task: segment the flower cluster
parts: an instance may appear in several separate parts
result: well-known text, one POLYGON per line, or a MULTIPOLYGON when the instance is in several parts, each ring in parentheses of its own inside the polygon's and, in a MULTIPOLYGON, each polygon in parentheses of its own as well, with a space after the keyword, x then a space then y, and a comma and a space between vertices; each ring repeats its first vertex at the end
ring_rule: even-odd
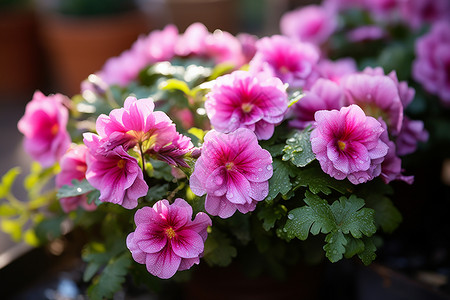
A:
MULTIPOLYGON (((372 22, 349 27, 340 19, 350 11, 347 1, 329 0, 320 5, 311 5, 285 14, 280 21, 280 34, 260 38, 249 34, 234 35, 218 30, 210 34, 203 24, 194 23, 181 34, 173 24, 140 37, 127 51, 108 60, 102 68, 83 82, 81 94, 69 99, 59 94, 46 96, 37 91, 17 126, 25 137, 25 150, 45 168, 55 166, 57 194, 64 216, 80 215, 74 222, 85 217, 95 223, 96 218, 112 226, 104 228, 105 241, 127 246, 107 253, 110 264, 120 259, 128 260, 124 274, 133 261, 144 265, 149 273, 163 279, 171 278, 179 271, 190 269, 203 257, 211 265, 228 265, 238 249, 245 248, 252 239, 265 260, 272 254, 269 249, 273 240, 285 247, 297 247, 296 243, 285 243, 295 238, 306 242, 309 234, 325 234, 324 255, 332 262, 357 254, 367 265, 375 258, 375 235, 378 230, 392 232, 401 221, 400 214, 388 197, 391 181, 413 184, 415 178, 403 168, 404 158, 414 153, 429 137, 424 121, 413 114, 417 90, 422 93, 420 83, 428 93, 438 95, 444 103, 450 103, 448 24, 440 21, 443 11, 450 9, 445 1, 426 2, 434 16, 421 14, 425 1, 352 1, 352 6, 370 15, 372 22), (419 25, 436 21, 429 32, 416 41, 417 58, 409 66, 416 81, 404 76, 402 71, 369 62, 352 54, 346 55, 341 46, 348 42, 356 47, 393 38, 388 28, 400 25, 417 35, 419 25), (377 205, 373 199, 383 199, 387 205, 377 205)), ((102 276, 98 263, 89 260, 101 251, 88 243, 85 259, 98 276, 102 276)))

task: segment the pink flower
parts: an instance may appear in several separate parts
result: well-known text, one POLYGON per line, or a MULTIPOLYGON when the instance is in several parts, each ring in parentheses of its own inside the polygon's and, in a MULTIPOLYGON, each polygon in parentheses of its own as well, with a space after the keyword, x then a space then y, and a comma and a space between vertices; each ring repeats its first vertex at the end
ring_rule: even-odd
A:
POLYGON ((413 71, 412 69, 413 78, 418 82, 422 84, 427 91, 438 96, 443 104, 450 107, 450 22, 441 22, 434 24, 430 31, 430 32, 418 39, 415 46, 416 58, 413 64, 413 71))
POLYGON ((341 180, 347 178, 354 184, 364 183, 380 175, 381 171, 381 165, 388 150, 388 146, 382 141, 380 137, 384 130, 379 122, 372 117, 366 116, 361 108, 356 105, 349 105, 351 106, 341 108, 341 110, 319 111, 315 113, 316 126, 311 133, 311 141, 312 151, 315 153, 323 171, 332 177, 341 180))
POLYGON ((303 129, 314 122, 314 115, 316 111, 325 110, 340 109, 343 105, 344 96, 342 90, 335 82, 325 79, 318 79, 314 84, 310 90, 305 92, 305 96, 298 101, 292 108, 293 114, 293 120, 288 124, 296 128, 303 129))
POLYGON ((375 118, 382 117, 388 126, 389 130, 394 134, 397 134, 401 129, 403 118, 403 106, 399 95, 398 88, 392 79, 386 76, 381 76, 358 73, 346 76, 341 82, 346 98, 347 104, 356 104, 362 108, 366 114, 375 117, 375 118))
POLYGON ((401 159, 397 156, 396 151, 396 146, 393 141, 389 140, 389 136, 386 125, 384 121, 380 120, 380 122, 385 130, 380 137, 381 139, 389 148, 384 160, 383 161, 381 167, 381 173, 380 175, 384 182, 387 184, 394 180, 401 180, 409 184, 412 184, 414 180, 414 176, 406 176, 402 174, 403 170, 401 167, 401 159))
POLYGON ((84 133, 84 142, 88 149, 86 179, 91 185, 100 191, 100 195, 99 200, 103 202, 109 202, 121 205, 125 208, 130 209, 135 208, 138 203, 138 198, 146 195, 148 190, 148 186, 143 178, 143 173, 136 159, 128 154, 121 145, 118 146, 108 151, 99 150, 106 141, 94 134, 90 133, 84 133))
POLYGON ((191 220, 192 214, 192 207, 184 200, 178 197, 171 206, 166 199, 158 201, 153 207, 143 207, 137 211, 134 218, 136 225, 136 230, 128 235, 126 240, 127 246, 131 253, 135 261, 141 264, 145 264, 149 273, 163 279, 167 279, 171 277, 178 271, 189 269, 195 264, 199 264, 199 258, 203 255, 204 243, 207 237, 207 227, 212 225, 212 221, 206 214, 201 212, 197 214, 194 220, 191 220))
POLYGON ((403 120, 402 128, 398 135, 396 139, 397 151, 397 155, 401 156, 409 154, 414 152, 417 148, 419 142, 426 142, 429 137, 429 133, 425 130, 423 121, 419 120, 411 120, 406 117, 403 120))
POLYGON ((175 126, 172 121, 164 112, 158 111, 154 111, 154 104, 151 98, 138 99, 130 96, 125 101, 124 108, 116 109, 112 110, 108 116, 103 114, 99 116, 96 122, 96 130, 101 137, 108 140, 103 146, 108 150, 113 148, 121 144, 126 151, 138 144, 143 144, 144 151, 150 149, 157 151, 165 145, 171 142, 176 134, 175 126))
POLYGON ((18 121, 18 130, 25 136, 24 145, 25 151, 35 160, 39 162, 44 167, 49 167, 58 161, 64 154, 69 147, 71 140, 68 132, 66 128, 68 120, 68 109, 64 106, 63 102, 68 100, 65 96, 58 94, 46 96, 39 91, 35 91, 33 98, 26 106, 25 115, 18 121))
POLYGON ((376 25, 367 25, 365 26, 361 26, 356 28, 352 30, 347 33, 347 38, 352 42, 356 42, 354 43, 360 42, 383 39, 387 37, 387 32, 382 28, 376 25))
POLYGON ((192 143, 190 138, 181 134, 176 133, 172 142, 164 146, 157 151, 152 150, 152 149, 147 152, 151 155, 155 156, 158 160, 164 161, 173 166, 179 166, 189 168, 189 165, 185 162, 186 155, 190 152, 194 150, 194 146, 192 143))
MULTIPOLYGON (((60 160, 61 171, 57 174, 55 179, 57 189, 65 185, 72 185, 72 179, 81 180, 85 179, 85 175, 87 168, 86 162, 87 148, 84 144, 73 146, 69 148, 69 149, 60 160)), ((63 211, 67 213, 76 209, 80 206, 87 210, 95 210, 96 206, 94 203, 88 205, 86 195, 80 195, 80 196, 61 198, 60 203, 63 211)))
POLYGON ((209 93, 206 96, 205 108, 211 123, 217 131, 224 132, 230 132, 240 128, 247 128, 255 132, 259 139, 268 139, 273 135, 274 127, 282 121, 286 112, 288 103, 286 91, 281 81, 277 78, 268 76, 265 74, 254 74, 244 71, 235 71, 233 73, 219 77, 209 93))
POLYGON ((263 201, 268 194, 268 181, 273 174, 272 165, 272 158, 269 152, 261 148, 253 132, 243 127, 229 134, 222 133, 212 130, 205 135, 202 153, 195 165, 194 171, 190 178, 190 186, 194 194, 200 196, 206 193, 205 210, 212 215, 217 215, 222 218, 227 218, 233 215, 237 208, 242 214, 254 210, 258 201, 263 201))
POLYGON ((337 60, 321 59, 317 65, 316 69, 320 77, 328 79, 333 81, 340 84, 340 79, 347 75, 356 73, 358 69, 357 68, 356 61, 352 58, 342 58, 337 60))
POLYGON ((128 85, 131 81, 136 80, 140 71, 148 65, 158 62, 172 59, 174 55, 175 47, 178 37, 178 29, 173 25, 168 25, 162 30, 157 30, 153 31, 147 36, 141 37, 133 44, 131 48, 121 53, 119 56, 110 58, 98 73, 101 78, 109 85, 117 84, 122 87, 128 85))
POLYGON ((309 77, 314 74, 314 69, 319 59, 319 53, 317 49, 313 44, 301 42, 295 40, 284 36, 277 35, 270 37, 264 37, 257 42, 257 51, 254 57, 250 63, 250 70, 254 72, 263 71, 273 76, 280 78, 284 83, 288 83, 291 88, 299 88, 305 86, 309 77))
POLYGON ((256 53, 257 49, 256 48, 256 44, 258 40, 257 36, 245 33, 241 33, 236 36, 236 37, 240 43, 242 49, 242 53, 245 59, 245 63, 249 63, 256 53))
POLYGON ((310 42, 316 45, 324 44, 334 32, 337 27, 337 16, 325 6, 309 5, 284 14, 280 21, 281 34, 306 42, 310 42))
POLYGON ((450 2, 447 0, 435 0, 431 1, 427 0, 409 0, 407 1, 399 1, 400 11, 403 18, 412 28, 416 29, 420 28, 423 24, 431 24, 447 19, 449 15, 450 11, 450 2))
POLYGON ((209 33, 207 27, 201 23, 197 22, 192 24, 191 24, 179 38, 175 47, 175 54, 182 57, 189 56, 205 56, 205 41, 209 33))

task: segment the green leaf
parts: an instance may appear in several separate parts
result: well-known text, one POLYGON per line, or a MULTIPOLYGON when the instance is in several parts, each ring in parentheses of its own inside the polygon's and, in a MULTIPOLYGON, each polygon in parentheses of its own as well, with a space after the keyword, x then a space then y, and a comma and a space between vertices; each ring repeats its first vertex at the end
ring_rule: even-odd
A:
POLYGON ((166 181, 171 182, 174 178, 171 172, 171 168, 170 165, 162 161, 151 159, 150 158, 150 176, 155 178, 158 179, 163 179, 166 181))
POLYGON ((381 227, 384 232, 391 233, 397 228, 402 221, 402 216, 398 209, 394 206, 392 202, 388 197, 384 196, 376 195, 372 195, 367 198, 367 206, 373 208, 375 211, 375 221, 376 225, 381 227))
POLYGON ((352 236, 356 238, 361 238, 362 235, 369 236, 373 235, 377 231, 374 222, 374 210, 369 208, 362 208, 365 204, 364 200, 353 195, 351 195, 348 199, 343 196, 339 198, 339 201, 335 201, 331 206, 332 211, 335 219, 336 225, 345 234, 351 233, 352 236))
POLYGON ((326 236, 325 241, 327 244, 324 245, 323 249, 324 249, 326 253, 326 257, 332 262, 336 262, 343 258, 343 254, 344 254, 346 250, 345 246, 347 245, 347 240, 345 236, 342 232, 341 230, 334 230, 326 236))
POLYGON ((204 136, 205 136, 207 132, 199 128, 193 127, 189 129, 188 132, 190 134, 196 138, 197 138, 199 144, 203 143, 204 136))
POLYGON ((289 100, 288 107, 290 107, 296 103, 305 96, 305 93, 302 92, 304 91, 298 90, 294 92, 290 95, 289 100))
POLYGON ((159 86, 160 89, 163 90, 177 90, 181 91, 185 94, 187 95, 191 95, 191 91, 187 83, 183 81, 176 79, 169 79, 166 81, 162 82, 159 86))
POLYGON ((21 240, 22 234, 22 228, 23 224, 20 220, 10 219, 3 219, 0 224, 2 231, 8 234, 9 234, 12 239, 13 240, 17 242, 21 240))
POLYGON ((111 259, 98 278, 96 278, 95 282, 88 288, 87 293, 90 299, 97 300, 97 299, 112 298, 115 292, 119 291, 122 287, 122 285, 125 281, 125 276, 127 275, 128 269, 131 264, 131 258, 129 253, 126 252, 117 258, 111 259))
POLYGON ((167 183, 165 184, 158 184, 151 187, 149 189, 145 198, 145 200, 149 201, 150 202, 157 201, 166 198, 169 192, 169 184, 167 183))
POLYGON ((212 73, 208 79, 209 80, 213 80, 220 76, 225 75, 223 74, 230 73, 235 67, 235 65, 228 63, 223 63, 216 65, 212 71, 212 73))
POLYGON ((297 237, 302 240, 306 240, 310 231, 313 235, 317 235, 319 232, 328 233, 337 227, 334 221, 334 217, 328 203, 319 197, 307 191, 304 200, 307 205, 291 210, 288 215, 288 219, 284 228, 289 238, 297 237))
POLYGON ((0 198, 3 198, 10 193, 11 188, 16 178, 21 172, 20 168, 19 167, 15 167, 15 168, 10 169, 6 174, 2 176, 2 179, 0 185, 0 198))
POLYGON ((65 185, 60 188, 57 193, 57 197, 58 199, 62 198, 79 196, 95 190, 95 188, 85 179, 84 179, 80 181, 75 179, 73 180, 72 181, 72 185, 65 185))
POLYGON ((24 232, 23 238, 24 242, 31 246, 35 247, 39 246, 40 242, 34 230, 30 228, 24 232))
POLYGON ((346 247, 345 256, 346 258, 350 258, 354 256, 363 252, 365 247, 364 244, 364 242, 360 239, 353 238, 352 236, 347 236, 347 243, 346 247))
POLYGON ((0 216, 5 217, 10 217, 15 216, 21 211, 8 203, 4 203, 0 205, 0 216))
POLYGON ((52 240, 53 239, 58 237, 62 235, 61 229, 61 225, 63 221, 64 221, 66 217, 65 215, 60 215, 62 216, 57 216, 51 217, 44 219, 36 225, 35 230, 36 236, 42 241, 52 240))
POLYGON ((95 189, 87 194, 87 200, 88 204, 95 203, 98 205, 97 203, 99 200, 100 195, 100 191, 95 189))
POLYGON ((286 145, 283 150, 284 154, 282 158, 285 161, 291 161, 295 166, 300 167, 304 167, 315 159, 315 155, 312 151, 310 139, 311 129, 306 129, 303 131, 297 132, 291 137, 286 141, 286 145))
POLYGON ((292 172, 289 165, 278 159, 273 159, 272 168, 273 166, 273 174, 269 181, 269 192, 267 198, 266 196, 266 201, 271 201, 276 198, 276 196, 280 193, 283 195, 287 194, 291 190, 292 186, 289 176, 292 172))
POLYGON ((364 244, 364 251, 363 251, 357 255, 362 261, 365 265, 369 265, 376 257, 376 247, 372 236, 367 238, 365 238, 362 240, 364 244))
POLYGON ((274 227, 276 221, 281 219, 286 215, 287 211, 286 207, 282 205, 277 205, 273 206, 269 205, 265 205, 258 213, 257 216, 262 222, 263 220, 263 226, 264 230, 268 231, 274 227))
POLYGON ((207 263, 211 266, 215 265, 220 266, 226 266, 230 264, 233 258, 237 256, 237 251, 235 247, 231 245, 231 240, 223 233, 214 228, 209 235, 205 243, 204 252, 204 258, 207 263))
POLYGON ((321 192, 326 195, 331 194, 331 189, 335 190, 342 194, 346 194, 352 190, 352 186, 349 181, 345 180, 337 180, 331 177, 320 169, 320 166, 314 166, 314 167, 303 169, 299 169, 294 183, 295 189, 299 187, 308 187, 312 193, 317 194, 321 192))

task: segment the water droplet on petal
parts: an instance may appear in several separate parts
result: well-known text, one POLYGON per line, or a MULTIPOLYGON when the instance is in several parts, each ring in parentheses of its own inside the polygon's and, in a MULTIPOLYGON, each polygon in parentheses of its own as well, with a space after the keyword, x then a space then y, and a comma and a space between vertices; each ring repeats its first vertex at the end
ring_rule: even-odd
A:
POLYGON ((258 171, 261 172, 262 170, 262 168, 258 168, 258 171))
POLYGON ((272 170, 272 165, 269 165, 265 168, 269 171, 272 170))
POLYGON ((234 194, 230 193, 228 193, 227 196, 227 198, 233 198, 234 196, 234 194))

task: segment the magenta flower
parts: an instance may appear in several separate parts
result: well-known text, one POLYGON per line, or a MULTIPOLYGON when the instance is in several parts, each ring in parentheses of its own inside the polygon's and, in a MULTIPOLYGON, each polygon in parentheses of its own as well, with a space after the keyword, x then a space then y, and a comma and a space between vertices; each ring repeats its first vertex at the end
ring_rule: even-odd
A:
POLYGON ((403 120, 402 128, 398 135, 396 139, 397 155, 401 156, 409 154, 414 152, 417 148, 419 142, 425 142, 429 139, 429 134, 424 127, 423 121, 419 120, 411 120, 406 117, 403 120))
POLYGON ((404 21, 410 25, 413 29, 419 29, 422 25, 427 24, 431 24, 448 19, 450 11, 450 2, 447 0, 435 0, 431 1, 427 0, 409 0, 407 1, 399 1, 401 15, 404 21))
POLYGON ((311 143, 312 149, 324 172, 339 180, 347 178, 354 184, 364 183, 380 175, 381 171, 381 165, 388 150, 388 146, 382 141, 380 137, 384 130, 379 122, 372 117, 366 116, 361 108, 356 105, 349 105, 351 106, 341 108, 341 110, 319 111, 315 113, 316 126, 311 133, 311 143))
POLYGON ((194 171, 190 178, 190 186, 194 194, 200 196, 206 194, 205 208, 208 213, 223 218, 227 218, 233 215, 237 209, 242 213, 246 213, 255 209, 257 202, 265 199, 268 194, 269 187, 268 182, 273 173, 272 166, 272 158, 269 152, 261 148, 254 133, 247 129, 241 128, 229 134, 220 133, 214 130, 208 132, 205 136, 201 155, 195 165, 194 171))
POLYGON ((309 78, 314 75, 314 69, 319 59, 319 53, 317 48, 312 44, 304 42, 300 42, 285 36, 276 35, 271 37, 264 37, 257 42, 257 51, 254 57, 250 62, 250 70, 254 72, 263 71, 273 76, 281 79, 284 83, 288 83, 291 88, 298 88, 305 87, 309 78))
POLYGON ((315 122, 314 116, 315 112, 321 110, 325 110, 340 109, 343 105, 344 96, 342 90, 335 82, 321 78, 316 81, 310 90, 305 92, 305 96, 298 101, 292 108, 293 119, 288 124, 296 128, 302 129, 315 122))
POLYGON ((191 220, 192 214, 192 207, 184 200, 178 197, 171 206, 166 199, 158 201, 153 207, 143 207, 137 211, 134 218, 136 225, 136 230, 128 235, 126 242, 128 248, 132 254, 134 260, 141 264, 145 264, 149 273, 163 279, 167 279, 171 277, 178 271, 189 269, 195 264, 199 264, 199 258, 203 255, 204 243, 207 237, 207 227, 212 225, 212 221, 207 214, 201 212, 197 214, 194 220, 191 220))
POLYGON ((236 36, 236 37, 240 43, 242 49, 242 53, 245 59, 245 63, 249 63, 256 53, 257 49, 256 48, 256 44, 258 40, 257 36, 246 33, 241 33, 236 36))
POLYGON ((357 43, 360 42, 376 40, 384 39, 388 36, 386 31, 382 28, 380 26, 374 25, 367 25, 365 26, 361 26, 351 30, 346 35, 349 41, 357 43))
POLYGON ((101 137, 109 141, 103 145, 107 151, 121 144, 126 151, 138 144, 143 144, 144 151, 150 149, 157 151, 165 145, 171 142, 176 135, 175 126, 170 118, 164 112, 158 111, 154 111, 154 102, 149 98, 141 99, 137 100, 136 98, 130 96, 125 101, 124 108, 116 109, 112 110, 108 116, 103 114, 99 116, 96 122, 96 130, 101 137))
POLYGON ((316 45, 324 44, 334 32, 337 27, 337 18, 336 14, 325 6, 312 5, 308 5, 292 11, 285 13, 280 20, 281 34, 297 39, 301 41, 314 43, 316 45))
POLYGON ((66 128, 68 120, 68 109, 64 106, 65 96, 58 94, 46 96, 39 91, 35 91, 33 98, 26 106, 25 113, 18 123, 18 130, 25 136, 24 145, 25 151, 35 160, 39 162, 44 167, 49 167, 58 161, 64 154, 69 147, 71 142, 69 134, 66 128))
POLYGON ((415 46, 416 58, 413 64, 413 68, 412 73, 415 80, 423 85, 424 88, 429 92, 438 96, 443 104, 450 107, 450 22, 441 22, 434 24, 430 31, 430 32, 418 39, 415 46))
POLYGON ((287 110, 288 101, 285 89, 281 81, 277 78, 268 76, 265 74, 254 74, 244 71, 235 71, 233 73, 219 77, 209 93, 206 96, 205 108, 212 125, 218 131, 227 133, 235 130, 239 128, 247 128, 255 132, 258 138, 264 140, 268 139, 273 135, 274 127, 282 121, 287 110))
POLYGON ((90 133, 84 133, 84 142, 88 149, 86 179, 91 185, 100 191, 100 195, 99 200, 103 202, 109 202, 121 205, 125 208, 130 209, 135 208, 138 203, 138 198, 145 196, 148 190, 148 186, 143 177, 143 173, 136 159, 128 154, 121 145, 107 151, 102 150, 102 144, 108 141, 103 140, 97 135, 90 133))
POLYGON ((398 88, 392 79, 387 76, 381 76, 358 73, 346 76, 341 82, 346 98, 347 104, 356 104, 362 108, 366 114, 375 118, 382 117, 388 126, 389 130, 394 134, 397 134, 401 129, 403 118, 403 106, 399 95, 398 88))
MULTIPOLYGON (((84 144, 80 145, 72 146, 63 156, 60 161, 61 172, 57 174, 55 179, 57 189, 65 185, 72 185, 72 180, 84 180, 87 168, 86 162, 87 148, 84 144)), ((96 206, 94 203, 88 205, 86 195, 81 195, 79 196, 62 198, 59 200, 63 211, 67 213, 76 209, 80 206, 87 210, 95 210, 96 206)))
POLYGON ((173 166, 177 166, 189 168, 189 165, 185 162, 186 155, 190 152, 194 150, 194 146, 192 143, 190 138, 181 134, 176 133, 172 142, 166 145, 159 149, 159 151, 150 150, 146 152, 153 156, 162 161, 164 161, 173 166))

